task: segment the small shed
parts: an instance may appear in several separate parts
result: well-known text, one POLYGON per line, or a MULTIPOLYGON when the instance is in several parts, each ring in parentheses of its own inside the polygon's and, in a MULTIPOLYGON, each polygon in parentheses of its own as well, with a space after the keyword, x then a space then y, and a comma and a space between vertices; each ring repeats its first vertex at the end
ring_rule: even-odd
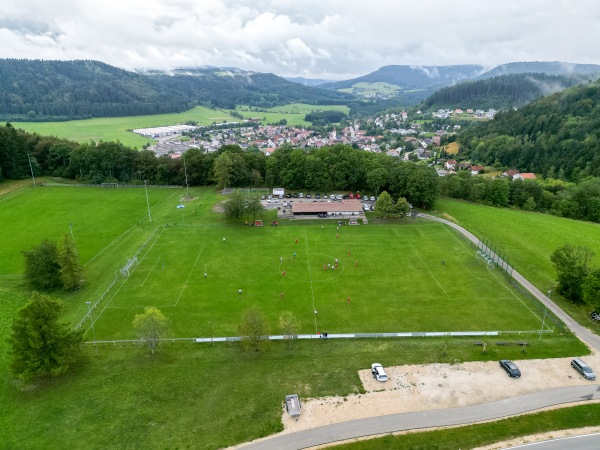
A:
POLYGON ((298 417, 301 413, 301 406, 300 401, 297 394, 293 394, 291 395, 286 395, 285 402, 286 410, 291 417, 298 419, 298 417))

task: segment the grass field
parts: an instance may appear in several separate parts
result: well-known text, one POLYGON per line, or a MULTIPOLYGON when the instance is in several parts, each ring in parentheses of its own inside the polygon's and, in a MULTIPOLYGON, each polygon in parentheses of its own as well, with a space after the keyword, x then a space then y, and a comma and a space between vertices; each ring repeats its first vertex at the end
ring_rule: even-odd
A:
POLYGON ((297 103, 265 109, 251 107, 244 105, 236 107, 236 111, 242 114, 246 119, 253 118, 257 118, 261 120, 263 124, 273 123, 277 123, 283 119, 287 120, 287 125, 305 127, 311 124, 305 121, 304 117, 311 112, 316 111, 326 111, 330 110, 341 111, 349 115, 349 107, 341 105, 313 105, 297 103))
POLYGON ((133 133, 129 130, 143 128, 178 124, 188 121, 195 121, 202 125, 209 125, 214 122, 237 121, 227 111, 214 110, 199 106, 190 110, 180 113, 172 113, 155 115, 89 119, 60 122, 14 122, 14 126, 29 132, 35 132, 42 135, 55 136, 80 142, 99 141, 119 141, 128 146, 141 148, 142 145, 153 141, 133 133))
POLYGON ((428 223, 366 227, 340 227, 339 232, 330 221, 321 229, 320 225, 221 229, 213 227, 170 227, 160 229, 134 271, 100 307, 101 315, 96 314, 96 333, 99 339, 129 339, 135 337, 130 325, 134 316, 147 306, 158 306, 172 321, 172 338, 209 336, 211 326, 216 335, 235 336, 243 311, 256 304, 264 312, 272 334, 278 334, 276 326, 281 311, 292 311, 301 323, 300 333, 335 332, 491 331, 539 330, 541 320, 532 309, 532 305, 513 291, 500 273, 489 271, 475 258, 474 251, 467 247, 443 225, 428 223), (340 262, 337 269, 323 269, 326 264, 335 265, 336 258, 340 262))
MULTIPOLYGON (((132 338, 131 318, 146 305, 157 305, 170 319, 172 337, 209 336, 211 324, 215 334, 235 334, 243 310, 254 305, 261 307, 273 332, 280 311, 294 311, 304 331, 402 331, 484 329, 539 329, 540 320, 505 284, 499 273, 487 271, 457 237, 440 225, 427 222, 341 227, 306 223, 257 228, 226 224, 212 209, 221 198, 210 189, 192 189, 190 201, 183 201, 185 189, 149 189, 153 223, 148 223, 143 189, 49 188, 21 188, 0 198, 0 218, 6 245, 0 246, 0 276, 0 313, 0 435, 6 448, 221 448, 281 430, 281 399, 292 391, 306 398, 363 392, 357 372, 377 359, 385 365, 458 361, 556 357, 587 354, 587 349, 573 335, 556 333, 532 340, 525 354, 517 347, 490 346, 484 356, 471 338, 381 339, 297 341, 291 350, 285 343, 271 342, 263 352, 246 352, 236 343, 214 345, 164 341, 153 358, 140 345, 101 345, 97 358, 91 345, 85 347, 85 362, 63 377, 38 383, 24 391, 15 388, 8 370, 7 335, 12 318, 29 294, 17 276, 23 268, 20 252, 44 238, 57 239, 72 228, 85 269, 86 286, 74 294, 62 295, 69 309, 65 319, 75 322, 86 313, 85 301, 97 299, 114 277, 114 273, 158 229, 140 255, 138 268, 129 278, 121 280, 95 312, 97 339, 132 338), (338 270, 323 271, 323 264, 334 262, 339 259, 338 270), (318 309, 316 328, 312 309, 318 309)), ((268 212, 263 218, 267 223, 274 217, 268 212)))

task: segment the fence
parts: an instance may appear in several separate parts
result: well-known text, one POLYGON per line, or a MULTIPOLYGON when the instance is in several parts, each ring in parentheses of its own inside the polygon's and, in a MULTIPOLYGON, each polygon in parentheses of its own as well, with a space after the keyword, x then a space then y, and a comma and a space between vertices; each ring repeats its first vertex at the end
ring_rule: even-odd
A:
MULTIPOLYGON (((184 187, 180 185, 155 185, 133 184, 123 184, 115 183, 117 188, 147 188, 170 189, 180 189, 184 187)), ((89 184, 81 183, 83 184, 67 183, 50 182, 40 183, 40 186, 51 187, 87 187, 102 188, 102 185, 107 183, 95 184, 89 184)))
MULTIPOLYGON (((528 302, 537 312, 541 316, 545 316, 545 320, 550 322, 563 331, 567 330, 563 322, 552 313, 526 289, 512 277, 513 268, 509 263, 510 258, 495 245, 491 243, 489 239, 482 237, 476 245, 461 233, 454 230, 452 232, 477 251, 481 251, 485 253, 496 263, 496 267, 500 268, 507 277, 509 282, 528 302)), ((540 333, 540 329, 536 332, 540 333)))

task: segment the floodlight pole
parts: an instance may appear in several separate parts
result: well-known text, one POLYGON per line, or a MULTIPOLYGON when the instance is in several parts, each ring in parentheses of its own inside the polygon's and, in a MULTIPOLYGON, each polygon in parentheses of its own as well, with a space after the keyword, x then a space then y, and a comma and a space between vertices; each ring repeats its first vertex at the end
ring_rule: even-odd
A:
POLYGON ((88 307, 88 312, 90 320, 92 331, 93 331, 94 345, 96 352, 96 356, 98 356, 98 350, 96 342, 96 337, 95 333, 94 324, 92 317, 91 302, 87 300, 86 304, 88 307))
POLYGON ((149 218, 149 222, 152 223, 150 207, 149 202, 147 188, 146 180, 144 180, 145 191, 147 203, 148 213, 149 218))
POLYGON ((186 192, 189 192, 188 177, 187 173, 187 169, 186 162, 185 153, 183 154, 184 168, 186 184, 186 192))
MULTIPOLYGON (((542 334, 544 328, 545 320, 547 312, 547 308, 546 306, 544 313, 544 315, 540 331, 539 336, 539 340, 541 340, 542 334)), ((551 290, 548 290, 547 295, 548 299, 550 299, 551 290)))
POLYGON ((33 183, 34 187, 36 187, 36 184, 33 170, 30 156, 31 155, 27 154, 30 167, 33 183))

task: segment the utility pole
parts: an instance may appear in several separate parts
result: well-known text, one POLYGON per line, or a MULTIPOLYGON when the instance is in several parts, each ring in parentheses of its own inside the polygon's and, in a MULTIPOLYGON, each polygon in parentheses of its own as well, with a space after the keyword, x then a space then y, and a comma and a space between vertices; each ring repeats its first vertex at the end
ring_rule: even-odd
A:
POLYGON ((29 162, 32 178, 33 180, 33 184, 35 188, 36 186, 36 184, 33 170, 30 156, 31 155, 27 154, 29 162))

